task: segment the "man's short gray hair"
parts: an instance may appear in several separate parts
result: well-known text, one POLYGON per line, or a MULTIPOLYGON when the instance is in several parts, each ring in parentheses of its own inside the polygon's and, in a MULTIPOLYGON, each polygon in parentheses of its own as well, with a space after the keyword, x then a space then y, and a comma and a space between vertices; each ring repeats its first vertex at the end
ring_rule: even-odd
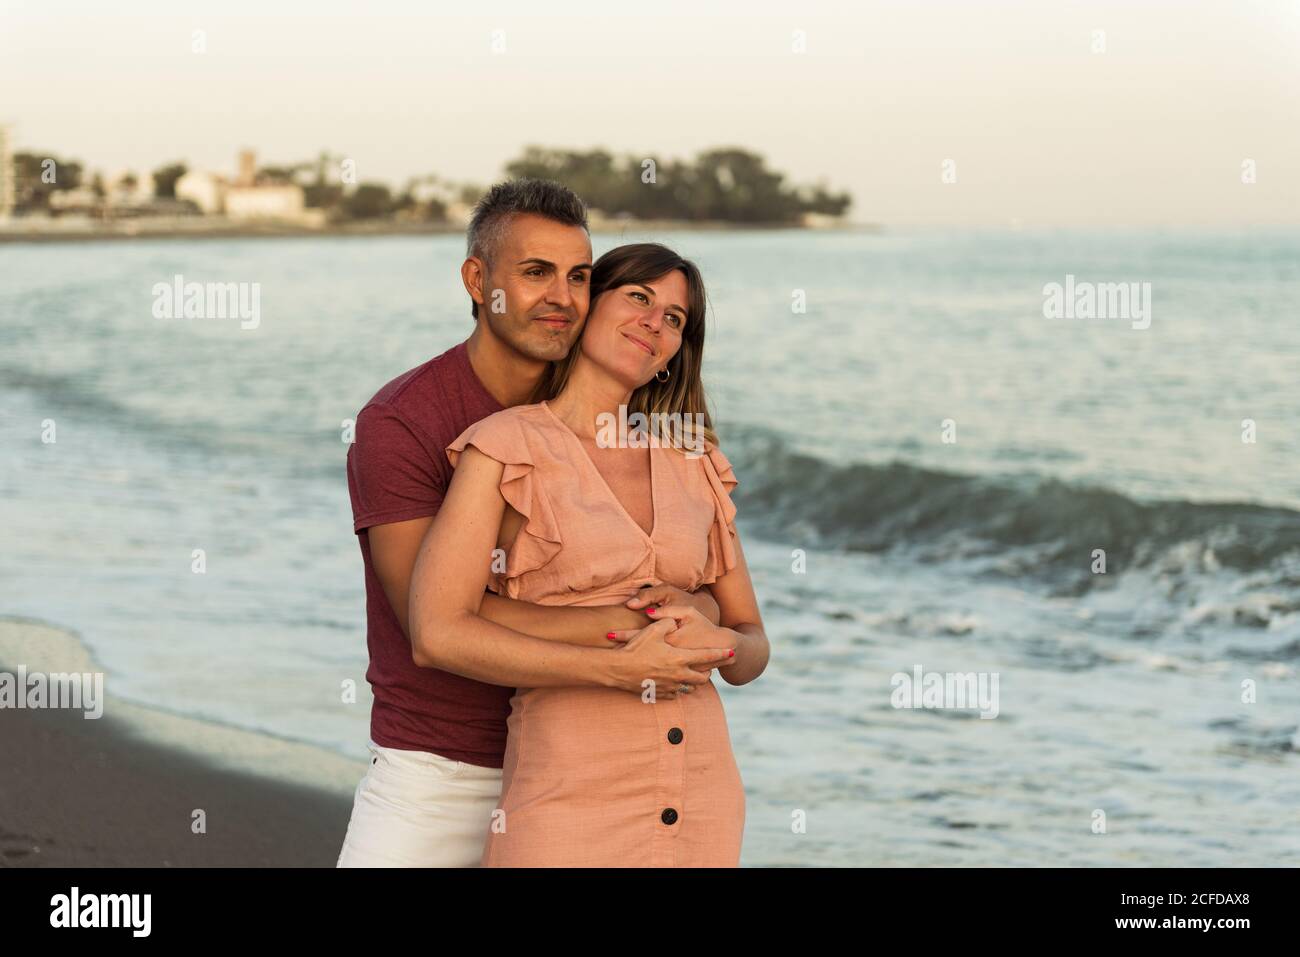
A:
MULTIPOLYGON (((467 256, 480 258, 489 266, 497 254, 502 240, 514 217, 520 214, 535 214, 563 224, 588 229, 587 211, 584 203, 573 191, 559 183, 550 180, 522 178, 496 184, 476 203, 467 231, 467 256)), ((472 306, 472 315, 476 315, 476 306, 472 306)))
POLYGON ((476 256, 490 262, 511 219, 517 214, 535 214, 569 225, 588 229, 587 210, 581 199, 570 189, 554 181, 537 179, 517 179, 494 185, 476 204, 467 231, 467 256, 476 256))

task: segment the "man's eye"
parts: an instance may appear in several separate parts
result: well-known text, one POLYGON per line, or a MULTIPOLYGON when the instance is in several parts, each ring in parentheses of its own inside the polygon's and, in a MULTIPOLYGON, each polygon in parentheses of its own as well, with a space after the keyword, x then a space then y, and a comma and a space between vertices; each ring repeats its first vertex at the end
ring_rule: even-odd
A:
POLYGON ((581 284, 586 282, 588 277, 585 273, 576 273, 572 275, 572 280, 577 283, 581 284))
POLYGON ((534 267, 526 271, 525 275, 530 276, 538 276, 542 275, 542 270, 538 267, 534 267))

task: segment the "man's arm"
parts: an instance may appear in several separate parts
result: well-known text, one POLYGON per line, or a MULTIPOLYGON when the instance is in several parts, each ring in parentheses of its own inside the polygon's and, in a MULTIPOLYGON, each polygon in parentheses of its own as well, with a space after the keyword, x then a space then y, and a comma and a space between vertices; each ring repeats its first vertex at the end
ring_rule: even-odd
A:
MULTIPOLYGON (((641 610, 647 603, 639 596, 626 605, 613 605, 578 607, 542 605, 485 593, 479 611, 481 616, 515 630, 541 639, 591 647, 607 647, 611 643, 606 637, 608 632, 642 628, 652 620, 641 610)), ((410 637, 408 618, 410 582, 420 545, 433 521, 432 516, 371 527, 368 531, 372 565, 403 632, 410 637)), ((696 607, 716 625, 719 619, 718 606, 705 587, 693 596, 696 607)), ((678 602, 674 596, 660 595, 657 589, 644 589, 660 603, 678 602)))
POLYGON ((636 640, 621 648, 586 648, 536 638, 488 620, 479 614, 505 504, 499 488, 504 466, 472 446, 465 447, 445 499, 420 546, 411 578, 408 624, 414 662, 494 684, 527 688, 581 685, 607 686, 639 693, 647 680, 660 690, 706 683, 709 675, 696 667, 711 668, 733 657, 731 649, 676 649, 662 639, 675 627, 672 622, 650 623, 636 640))
POLYGON ((686 604, 694 607, 716 626, 722 612, 706 586, 692 594, 668 585, 648 585, 636 596, 624 604, 580 607, 547 606, 513 599, 488 592, 484 594, 479 613, 483 617, 519 631, 549 640, 605 648, 609 643, 608 634, 615 631, 642 628, 654 619, 644 611, 648 607, 657 604, 686 604), (620 626, 619 621, 629 622, 620 626))

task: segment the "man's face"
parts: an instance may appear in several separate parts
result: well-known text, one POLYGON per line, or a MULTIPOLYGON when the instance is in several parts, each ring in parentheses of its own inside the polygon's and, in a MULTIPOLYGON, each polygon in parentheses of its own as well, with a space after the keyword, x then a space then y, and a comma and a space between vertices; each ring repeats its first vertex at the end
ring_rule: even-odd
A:
POLYGON ((588 311, 592 252, 589 237, 583 228, 562 224, 538 215, 522 214, 513 218, 484 275, 483 290, 484 302, 478 306, 480 316, 486 316, 488 326, 496 336, 522 354, 545 362, 563 359, 580 336, 588 311))

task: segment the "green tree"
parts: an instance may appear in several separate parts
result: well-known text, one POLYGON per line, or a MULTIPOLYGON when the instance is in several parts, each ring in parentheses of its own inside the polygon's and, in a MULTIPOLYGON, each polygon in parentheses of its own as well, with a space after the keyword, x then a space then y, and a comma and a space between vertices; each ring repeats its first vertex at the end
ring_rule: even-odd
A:
POLYGON ((736 222, 788 222, 797 219, 800 210, 797 198, 782 188, 783 175, 766 169, 763 159, 758 155, 739 148, 721 148, 702 152, 695 161, 695 187, 692 199, 692 218, 736 222))
POLYGON ((534 177, 555 180, 575 190, 591 208, 612 215, 627 214, 644 219, 666 219, 747 223, 794 223, 807 211, 842 216, 851 202, 847 194, 832 194, 823 187, 795 189, 785 186, 783 174, 767 168, 762 156, 739 147, 724 147, 703 151, 693 161, 655 160, 653 183, 643 179, 646 157, 631 155, 616 157, 604 150, 582 151, 552 149, 534 145, 505 167, 510 177, 534 177))
POLYGON ((358 186, 354 192, 344 198, 342 206, 343 212, 347 219, 359 220, 380 218, 389 214, 393 208, 393 202, 389 188, 385 185, 376 183, 365 183, 358 186))
POLYGON ((315 183, 304 188, 304 205, 309 208, 318 208, 332 210, 339 207, 343 198, 343 187, 336 184, 315 183))
POLYGON ((15 186, 15 206, 18 211, 35 211, 48 209, 50 193, 60 190, 70 190, 79 188, 83 178, 83 166, 80 162, 64 160, 47 153, 17 152, 12 157, 15 186))
POLYGON ((189 170, 183 162, 177 162, 162 167, 154 171, 153 175, 154 185, 154 193, 156 198, 175 198, 175 183, 189 170))

